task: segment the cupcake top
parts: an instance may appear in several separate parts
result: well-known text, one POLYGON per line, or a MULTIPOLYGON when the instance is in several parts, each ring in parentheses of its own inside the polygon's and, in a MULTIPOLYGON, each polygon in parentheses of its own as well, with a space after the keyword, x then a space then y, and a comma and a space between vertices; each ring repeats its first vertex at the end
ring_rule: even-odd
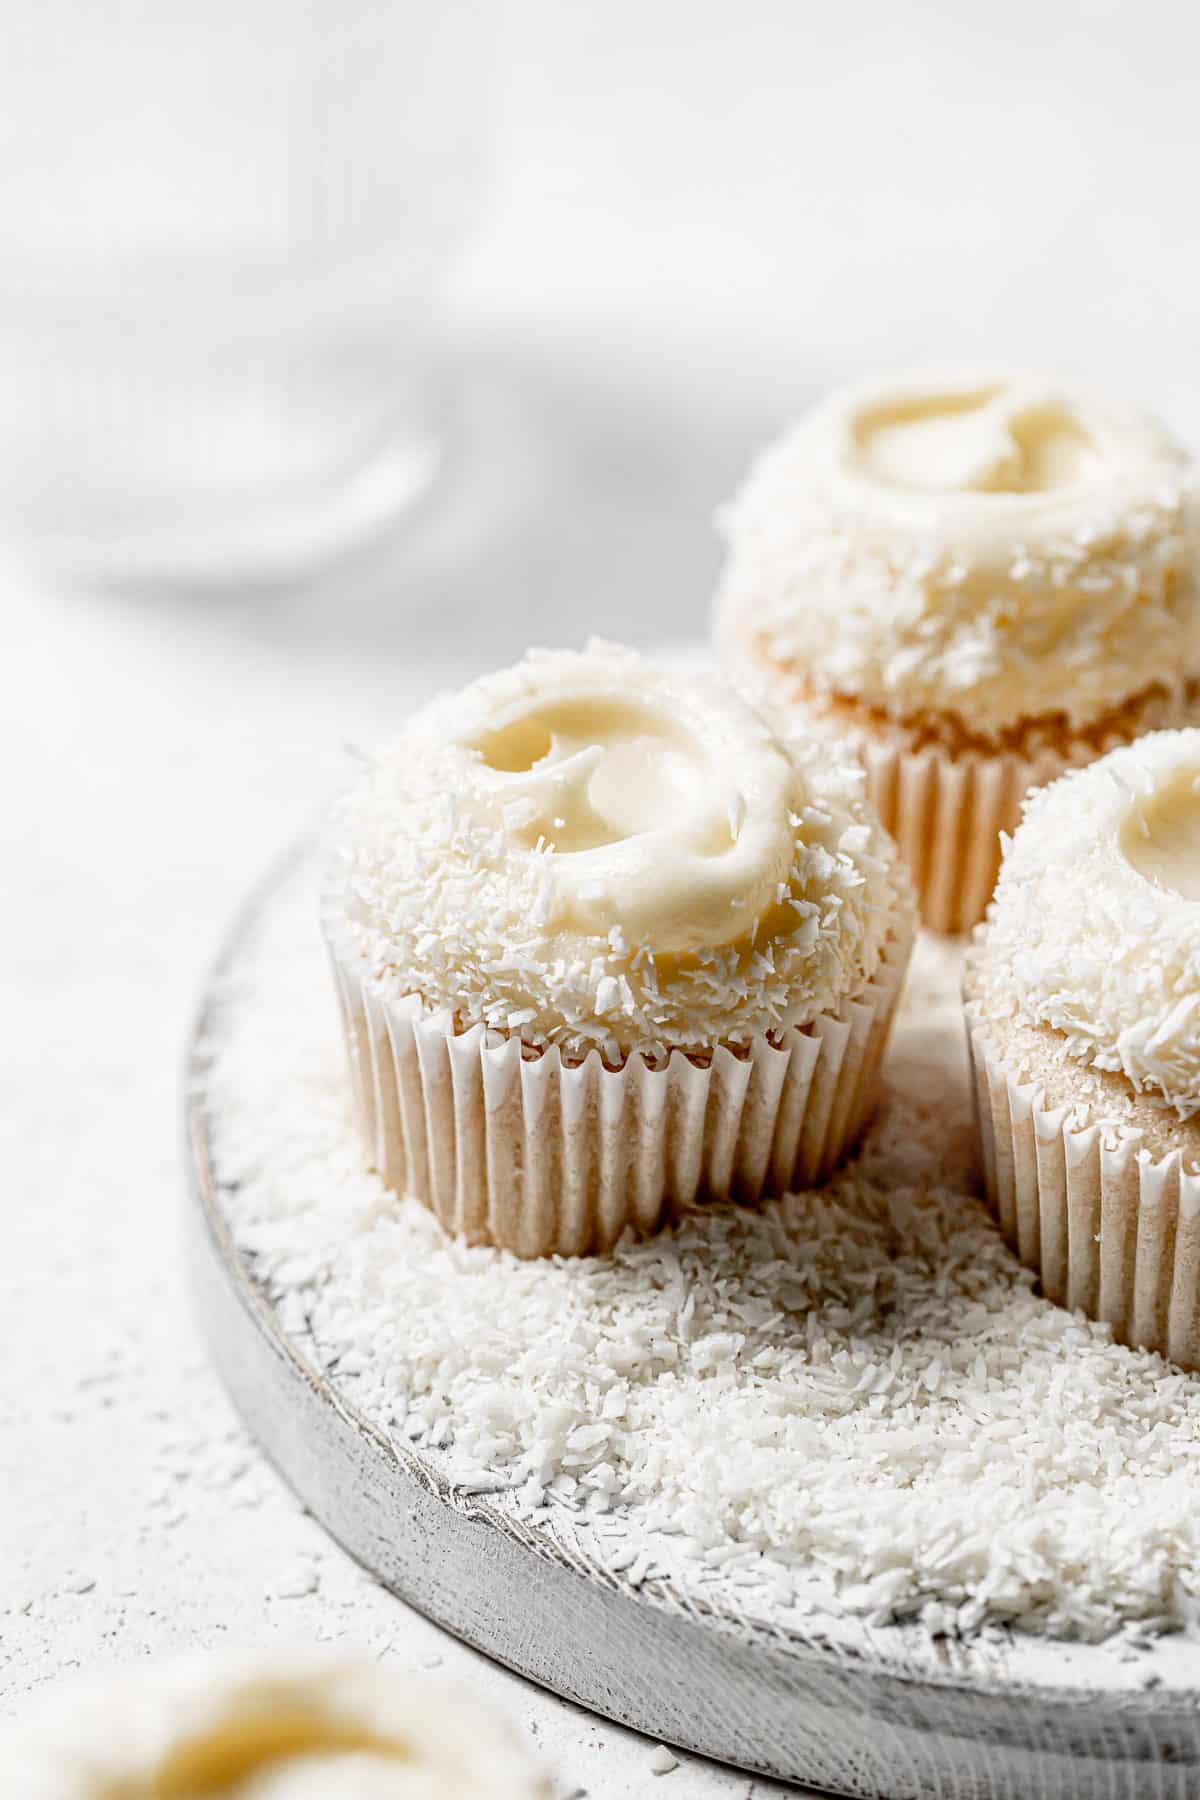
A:
POLYGON ((371 1663, 312 1653, 250 1652, 195 1656, 69 1682, 48 1692, 29 1721, 0 1730, 0 1792, 26 1800, 117 1800, 118 1795, 199 1800, 400 1800, 403 1795, 468 1800, 485 1790, 500 1800, 547 1800, 551 1789, 507 1730, 454 1687, 404 1675, 371 1663))
POLYGON ((984 936, 988 1006, 1003 1003, 1020 1022, 1051 1026, 1061 1034, 1067 1054, 1097 1069, 1124 1074, 1133 1087, 1188 1119, 1200 1112, 1200 729, 1152 733, 1033 794, 1006 853, 984 936))
POLYGON ((533 652, 516 667, 431 703, 369 767, 339 808, 322 915, 330 940, 387 998, 417 992, 430 1008, 519 1035, 528 1044, 656 1056, 675 1046, 700 1048, 805 1024, 875 975, 899 900, 891 845, 865 799, 862 775, 831 747, 782 739, 730 688, 714 680, 672 677, 617 646, 593 642, 584 653, 533 652))
POLYGON ((1172 690, 1200 670, 1200 522, 1190 461, 1155 423, 1036 377, 986 372, 904 377, 833 394, 758 462, 723 521, 729 555, 718 606, 721 635, 801 674, 817 692, 845 696, 904 720, 949 713, 974 736, 999 737, 1032 719, 1062 716, 1071 730, 1084 729, 1156 684, 1172 690))

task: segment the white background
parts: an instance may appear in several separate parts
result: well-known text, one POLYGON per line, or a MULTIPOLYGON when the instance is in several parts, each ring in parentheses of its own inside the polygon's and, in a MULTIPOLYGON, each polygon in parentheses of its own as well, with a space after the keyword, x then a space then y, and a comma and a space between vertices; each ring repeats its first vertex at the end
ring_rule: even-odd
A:
POLYGON ((412 1668, 437 1663, 491 1693, 546 1745, 568 1793, 734 1795, 771 1790, 693 1761, 657 1779, 647 1743, 581 1715, 463 1651, 368 1582, 302 1514, 232 1420, 191 1324, 179 1251, 178 1074, 189 1011, 226 916, 275 850, 312 818, 341 771, 340 742, 386 732, 422 694, 545 640, 576 642, 591 629, 644 642, 702 633, 717 558, 709 517, 757 443, 829 380, 915 360, 999 357, 1079 375, 1142 401, 1191 434, 1200 424, 1196 355, 1199 12, 1189 5, 784 4, 784 0, 609 0, 602 6, 527 1, 510 9, 496 63, 503 100, 489 204, 451 295, 460 398, 456 449, 442 496, 394 547, 306 590, 216 597, 69 593, 14 567, 0 591, 3 981, 0 1302, 0 1682, 5 1710, 62 1671, 199 1642, 335 1637, 412 1668))

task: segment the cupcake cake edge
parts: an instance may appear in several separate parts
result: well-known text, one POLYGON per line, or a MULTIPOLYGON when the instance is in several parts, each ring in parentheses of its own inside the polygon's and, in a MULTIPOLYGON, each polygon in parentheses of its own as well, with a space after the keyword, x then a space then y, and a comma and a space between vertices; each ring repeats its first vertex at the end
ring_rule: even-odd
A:
POLYGON ((1200 1167, 1190 1167, 1180 1147, 1157 1156, 1129 1136, 1123 1120, 1070 1099, 1052 1105, 1043 1081, 1022 1079, 1010 1069, 977 993, 981 929, 968 955, 964 987, 966 1037, 986 1196, 1004 1235, 1021 1261, 1038 1273, 1046 1298, 1109 1325, 1118 1342, 1159 1351, 1184 1369, 1200 1369, 1200 1167))
POLYGON ((391 1001, 373 992, 363 973, 331 951, 359 1130, 370 1160, 390 1190, 420 1198, 450 1232, 527 1257, 605 1251, 628 1229, 649 1234, 669 1216, 704 1200, 749 1202, 823 1181, 863 1134, 878 1101, 882 1060, 915 937, 915 927, 898 923, 874 975, 838 1006, 807 1023, 736 1047, 721 1042, 704 1055, 677 1048, 656 1064, 634 1051, 612 1068, 594 1045, 581 1058, 566 1057, 558 1045, 533 1045, 478 1023, 460 1031, 451 1012, 428 1010, 418 994, 391 1001))

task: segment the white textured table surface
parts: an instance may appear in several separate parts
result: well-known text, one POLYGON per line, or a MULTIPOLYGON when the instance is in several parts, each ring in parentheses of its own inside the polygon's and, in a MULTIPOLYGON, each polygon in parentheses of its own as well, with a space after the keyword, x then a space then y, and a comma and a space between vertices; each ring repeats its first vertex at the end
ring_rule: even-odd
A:
MULTIPOLYGON (((567 1795, 632 1796, 659 1789, 651 1743, 593 1719, 479 1659, 377 1587, 305 1515, 242 1431, 209 1369, 191 1316, 181 1256, 180 1056, 199 983, 231 911, 268 859, 313 818, 342 769, 343 738, 373 739, 430 688, 553 632, 554 581, 524 575, 523 557, 555 556, 555 531, 531 532, 526 519, 502 591, 518 612, 526 578, 535 621, 497 619, 458 568, 454 532, 448 574, 438 544, 405 553, 411 591, 398 573, 302 600, 238 599, 222 605, 37 594, 14 572, 6 581, 2 652, 7 676, 0 739, 6 781, 3 915, 9 935, 0 1128, 6 1165, 0 1293, 4 1357, 0 1402, 0 1711, 17 1711, 25 1693, 73 1669, 219 1642, 342 1641, 409 1668, 443 1668, 497 1701, 543 1744, 567 1795), (461 646, 452 656, 419 635, 439 592, 461 646)), ((697 1797, 772 1790, 687 1758, 669 1778, 697 1797)), ((609 555, 594 561, 592 580, 613 574, 609 555)), ((702 519, 695 530, 699 557, 710 555, 702 519)), ((619 513, 625 497, 608 493, 599 504, 619 513)), ((568 527, 587 535, 586 505, 568 527)))
MULTIPOLYGON (((41 645, 25 648, 0 751, 10 772, 37 773, 10 786, 5 914, 18 946, 5 988, 21 1027, 4 1035, 5 1126, 8 1184, 0 1288, 4 1338, 0 1488, 5 1551, 0 1571, 2 1709, 15 1710, 25 1692, 71 1669, 213 1642, 344 1641, 408 1669, 442 1668, 495 1699, 544 1745, 569 1794, 637 1795, 656 1785, 649 1743, 590 1719, 465 1650, 372 1583, 299 1508, 243 1433, 208 1367, 190 1314, 179 1244, 182 1190, 178 1079, 184 1027, 204 962, 247 877, 305 816, 328 771, 341 710, 358 711, 357 697, 292 671, 285 704, 264 664, 214 659, 206 622, 170 614, 45 603, 37 619, 41 645)), ((689 1794, 747 1793, 754 1784, 690 1763, 689 1794)), ((401 675, 390 685, 397 708, 418 683, 401 675)))
POLYGON ((837 20, 772 0, 747 16, 711 0, 572 9, 533 0, 513 7, 508 105, 491 217, 457 286, 469 385, 463 453, 445 500, 398 552, 321 591, 211 603, 41 594, 15 573, 0 590, 0 764, 5 769, 0 1144, 6 1176, 0 1247, 0 1709, 69 1669, 216 1641, 347 1640, 405 1667, 441 1666, 494 1698, 545 1746, 567 1794, 731 1796, 775 1790, 688 1759, 660 1780, 647 1742, 581 1714, 465 1651, 372 1584, 302 1513, 242 1433, 209 1372, 190 1317, 180 1255, 179 1063, 191 1004, 225 919, 270 855, 311 818, 338 775, 341 739, 373 737, 430 688, 508 658, 530 640, 577 641, 590 627, 641 641, 699 631, 716 558, 706 518, 756 441, 828 377, 905 358, 1000 353, 1112 380, 1186 426, 1197 412, 1192 340, 1197 268, 1190 216, 1197 127, 1189 89, 1200 25, 1191 7, 1008 9, 984 53, 974 17, 946 1, 898 12, 878 0, 837 20))

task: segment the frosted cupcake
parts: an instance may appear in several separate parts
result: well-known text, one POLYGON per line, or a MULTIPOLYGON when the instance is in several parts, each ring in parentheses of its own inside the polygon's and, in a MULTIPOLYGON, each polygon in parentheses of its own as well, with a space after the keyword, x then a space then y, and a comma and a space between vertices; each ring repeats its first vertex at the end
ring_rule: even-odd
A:
POLYGON ((729 555, 717 603, 717 639, 736 674, 854 742, 866 764, 872 797, 915 877, 925 922, 943 931, 967 929, 982 916, 999 866, 999 832, 1014 827, 1025 791, 1154 727, 1183 725, 1200 716, 1200 542, 1191 463, 1155 424, 1039 379, 979 372, 966 375, 896 379, 835 393, 761 459, 724 519, 729 555))
POLYGON ((1020 1257, 1039 1272, 1048 1297, 1110 1323, 1120 1341, 1159 1349, 1187 1368, 1200 1366, 1200 728, 1151 734, 1034 794, 1005 856, 993 904, 967 960, 967 1017, 989 1198, 1020 1257))
POLYGON ((785 741, 723 683, 672 678, 616 646, 592 645, 585 653, 540 653, 427 708, 370 768, 339 810, 322 917, 341 996, 357 1109, 369 1159, 390 1187, 421 1198, 450 1230, 527 1255, 603 1249, 629 1225, 645 1232, 699 1196, 752 1199, 822 1178, 859 1136, 875 1098, 879 1063, 910 947, 913 914, 907 886, 852 758, 821 742, 785 741))
POLYGON ((418 1794, 426 1800, 473 1800, 483 1792, 500 1800, 550 1800, 551 1784, 501 1722, 457 1689, 367 1663, 321 1654, 262 1652, 192 1656, 148 1669, 143 1665, 65 1684, 47 1693, 29 1721, 0 1729, 0 1792, 12 1800, 111 1800, 175 1796, 177 1800, 397 1800, 418 1794))

